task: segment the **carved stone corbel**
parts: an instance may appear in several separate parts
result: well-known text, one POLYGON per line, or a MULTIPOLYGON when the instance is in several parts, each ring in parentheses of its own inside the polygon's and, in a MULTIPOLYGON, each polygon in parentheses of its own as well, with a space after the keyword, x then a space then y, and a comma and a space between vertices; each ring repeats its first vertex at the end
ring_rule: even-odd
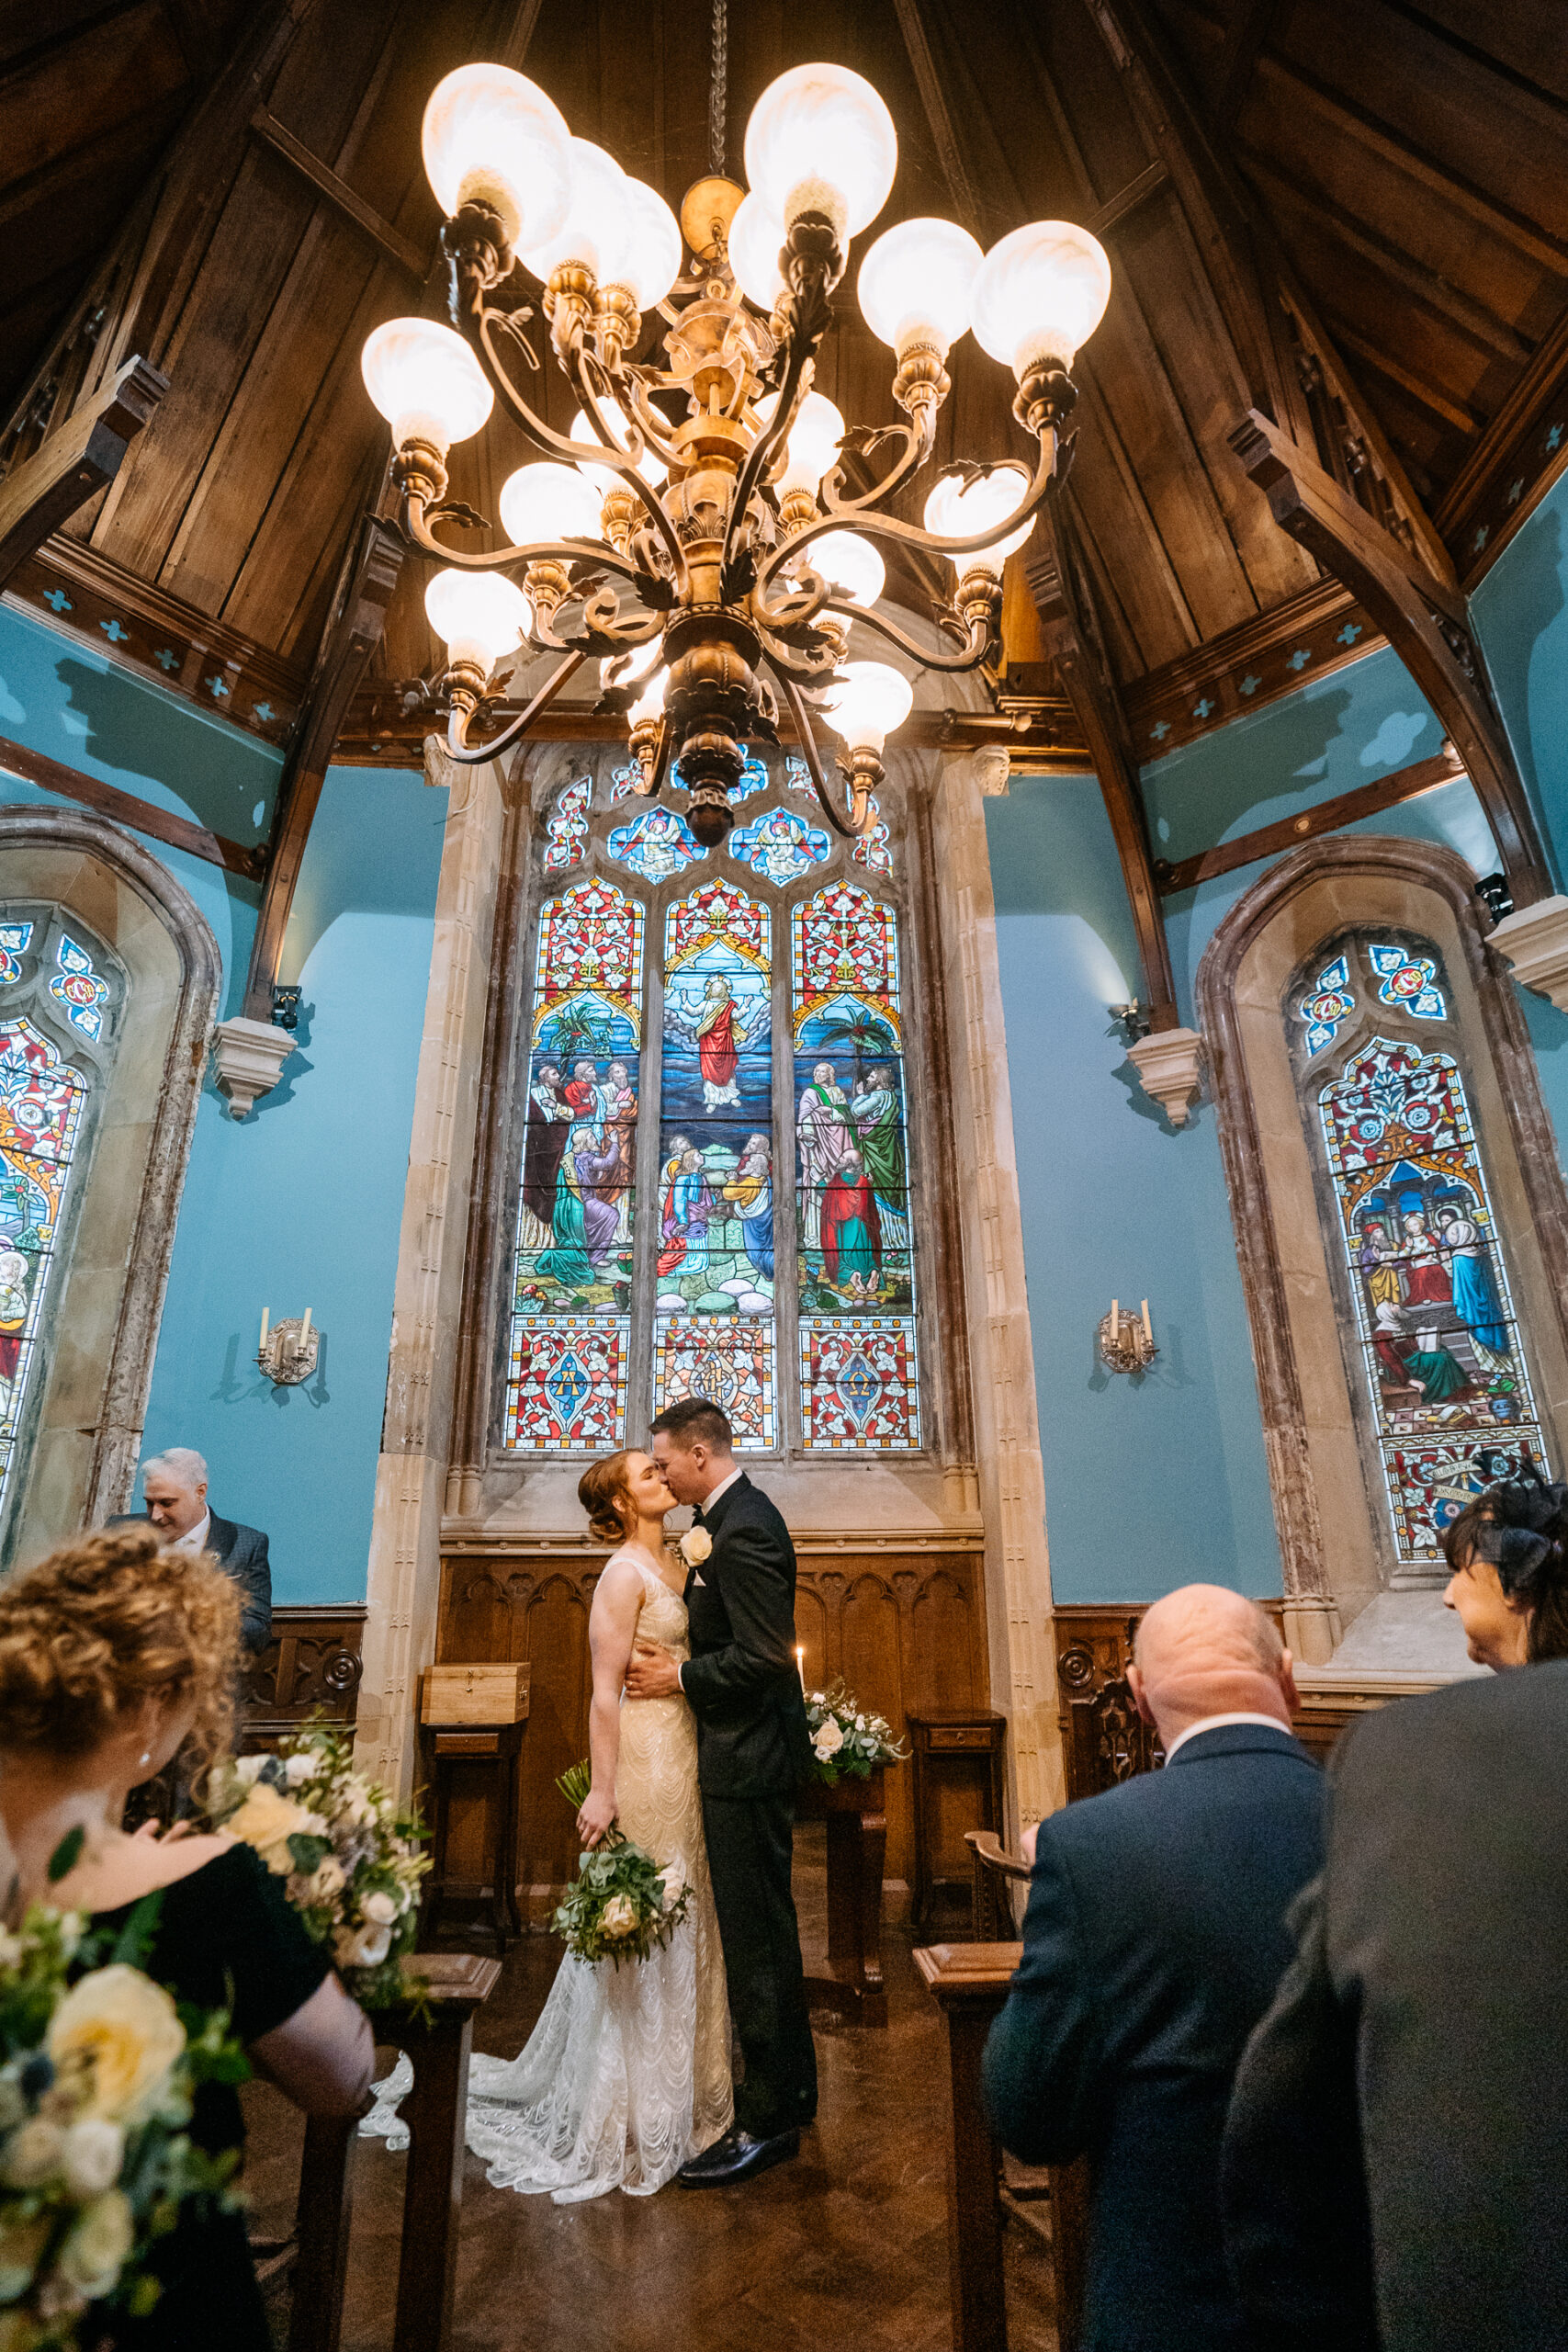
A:
POLYGON ((1505 918, 1491 933, 1488 944, 1506 958, 1520 985, 1550 1000, 1558 1010, 1568 1012, 1568 898, 1557 893, 1505 918))
POLYGON ((1182 1026, 1151 1034, 1128 1046, 1128 1057, 1134 1064, 1145 1094, 1162 1106, 1174 1127, 1183 1126, 1201 1091, 1203 1043, 1201 1034, 1182 1026))
POLYGON ((1231 430, 1230 442, 1252 480, 1267 495, 1275 521, 1349 589, 1389 639, 1454 744, 1487 815, 1517 908, 1529 909, 1551 894, 1551 878, 1526 790, 1490 693, 1463 594, 1451 572, 1442 578, 1356 504, 1296 442, 1254 408, 1231 430))
POLYGON ((298 1042, 292 1034, 276 1025, 241 1015, 217 1024, 212 1034, 211 1048, 218 1088, 228 1098, 235 1119, 246 1118, 258 1097, 271 1091, 277 1083, 283 1064, 298 1042))

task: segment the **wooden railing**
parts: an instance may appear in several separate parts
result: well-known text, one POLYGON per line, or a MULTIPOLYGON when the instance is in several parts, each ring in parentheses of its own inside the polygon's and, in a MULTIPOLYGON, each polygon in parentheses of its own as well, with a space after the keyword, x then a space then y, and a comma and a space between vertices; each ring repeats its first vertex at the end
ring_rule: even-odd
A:
MULTIPOLYGON (((990 2025, 1002 2006, 1022 1953, 1021 1942, 941 1945, 914 1951, 915 1963, 943 2014, 949 2039, 953 2126, 948 2165, 950 2284, 954 2352, 1006 2352, 1008 2339, 1003 2261, 1004 2199, 1001 2151, 986 2115, 981 2088, 981 2058, 990 2025)), ((1055 2317, 1060 2352, 1079 2352, 1088 2207, 1088 2165, 1082 2160, 1071 2165, 1049 2167, 1047 2180, 1055 2317)))

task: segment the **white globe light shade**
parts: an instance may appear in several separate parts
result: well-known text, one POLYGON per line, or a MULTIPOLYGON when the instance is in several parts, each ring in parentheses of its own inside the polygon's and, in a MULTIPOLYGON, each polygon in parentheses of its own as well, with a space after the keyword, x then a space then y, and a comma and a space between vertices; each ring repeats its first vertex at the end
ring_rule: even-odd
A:
POLYGON ((571 538, 599 539, 601 535, 601 501, 594 489, 574 466, 540 462, 517 469, 503 483, 499 499, 500 517, 513 546, 571 538))
POLYGON ((728 243, 729 266, 741 293, 770 316, 786 286, 778 260, 785 241, 783 221, 752 192, 745 196, 731 222, 728 243))
POLYGON ((860 269, 856 288, 861 310, 872 333, 901 356, 910 348, 930 347, 942 356, 968 327, 972 289, 984 257, 976 241, 959 225, 938 219, 909 220, 885 232, 872 246, 860 269))
POLYGON ((679 224, 670 208, 650 186, 628 176, 624 179, 626 207, 621 254, 613 282, 627 287, 639 311, 650 311, 664 298, 681 273, 682 243, 679 224))
POLYGON ((881 752, 886 734, 902 723, 912 707, 913 690, 908 680, 889 665, 867 661, 844 663, 839 679, 829 690, 822 705, 829 724, 851 750, 864 749, 881 752))
POLYGON ((652 638, 627 656, 604 658, 602 663, 602 674, 605 674, 617 661, 620 664, 615 681, 618 685, 625 687, 645 678, 659 662, 662 651, 662 634, 652 638))
POLYGON ((627 716, 629 728, 646 724, 662 716, 669 674, 668 667, 660 667, 649 680, 642 693, 630 707, 627 716))
MULTIPOLYGON (((602 499, 617 488, 630 488, 627 476, 612 469, 582 460, 579 469, 598 489, 602 499)), ((570 428, 570 440, 589 447, 604 447, 596 429, 585 412, 579 410, 570 428)), ((657 487, 666 480, 668 468, 647 448, 637 470, 650 486, 657 487)), ((614 446, 625 449, 627 436, 612 408, 606 402, 603 410, 614 446)))
POLYGON ((563 220, 546 238, 520 247, 521 257, 529 271, 547 283, 554 270, 570 263, 584 266, 600 284, 616 281, 627 243, 628 208, 626 177, 615 159, 594 143, 573 137, 570 140, 570 200, 563 220))
POLYGON ((518 73, 498 65, 478 62, 457 69, 436 85, 423 117, 422 147, 426 175, 443 210, 451 217, 469 199, 489 203, 500 213, 506 240, 513 245, 543 240, 565 220, 571 187, 568 128, 562 116, 542 90, 518 73))
POLYGON ((1007 235, 987 254, 975 283, 970 319, 977 341, 989 355, 1010 367, 1020 381, 1031 367, 1054 361, 1066 370, 1103 316, 1111 288, 1111 270, 1103 248, 1088 231, 1068 222, 1048 221, 1027 224, 1007 235))
POLYGON ((870 541, 855 532, 842 530, 827 533, 808 545, 802 558, 828 582, 861 608, 870 608, 882 594, 886 581, 883 559, 870 541))
MULTIPOLYGON (((926 530, 946 538, 972 537, 1003 522, 1018 507, 1029 486, 1030 477, 1020 466, 1005 465, 965 484, 955 475, 939 481, 930 493, 923 512, 926 530)), ((981 569, 1000 579, 1005 558, 1025 543, 1034 528, 1034 516, 994 545, 972 554, 949 557, 959 573, 981 569)))
MULTIPOLYGON (((833 402, 815 391, 807 393, 798 405, 787 436, 785 469, 773 486, 781 492, 803 489, 815 496, 821 480, 840 460, 839 444, 845 432, 843 418, 833 402)), ((770 394, 757 403, 757 413, 764 423, 771 422, 777 405, 777 394, 770 394)))
POLYGON ((798 66, 778 77, 757 102, 747 127, 744 153, 747 180, 765 206, 788 227, 804 212, 821 212, 832 221, 841 243, 868 226, 886 201, 897 170, 897 142, 892 117, 876 90, 860 75, 838 64, 814 63, 798 66))
POLYGON ((517 647, 533 624, 530 602, 513 583, 499 573, 446 569, 435 574, 426 585, 425 611, 434 631, 447 643, 449 663, 468 662, 479 668, 487 678, 497 662, 517 647))
POLYGON ((491 390, 468 345, 451 329, 430 320, 404 318, 386 322, 367 337, 362 352, 362 376, 373 403, 391 425, 394 446, 400 449, 412 440, 429 444, 444 456, 450 446, 477 433, 490 415, 493 401, 491 390))

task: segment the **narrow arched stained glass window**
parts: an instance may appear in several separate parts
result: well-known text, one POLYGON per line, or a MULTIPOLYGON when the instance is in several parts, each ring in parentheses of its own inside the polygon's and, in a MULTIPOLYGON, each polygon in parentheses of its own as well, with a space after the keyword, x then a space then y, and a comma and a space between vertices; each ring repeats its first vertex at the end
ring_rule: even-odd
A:
POLYGON ((1457 1052, 1458 1037, 1431 1035, 1430 1024, 1449 1022, 1450 993, 1431 943, 1393 944, 1373 933, 1342 941, 1333 964, 1319 956, 1308 989, 1295 989, 1305 1109, 1322 1144, 1333 1206, 1330 1247, 1338 1254, 1353 1301, 1355 1350, 1376 1465, 1371 1483, 1382 1488, 1396 1566, 1439 1568, 1441 1532, 1470 1499, 1492 1480, 1548 1458, 1492 1193, 1457 1052))
POLYGON ((566 871, 584 858, 588 841, 588 820, 592 783, 591 775, 581 775, 568 783, 557 793, 547 828, 543 861, 546 872, 566 871))

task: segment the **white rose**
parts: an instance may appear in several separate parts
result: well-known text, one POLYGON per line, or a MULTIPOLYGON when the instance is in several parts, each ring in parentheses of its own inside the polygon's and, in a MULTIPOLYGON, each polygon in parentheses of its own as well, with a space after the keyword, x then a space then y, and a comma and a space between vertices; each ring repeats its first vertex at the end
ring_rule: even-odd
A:
POLYGON ((378 1926, 391 1927, 398 1915, 398 1907, 392 1897, 382 1890, 374 1890, 365 1896, 359 1907, 365 1919, 378 1926))
POLYGON ((54 2215, 47 2211, 33 2220, 7 2226, 0 2222, 0 2303, 16 2302, 31 2285, 37 2266, 42 2256, 54 2225, 54 2215))
POLYGON ((74 2122, 64 2135, 63 2169, 66 2184, 73 2196, 82 2199, 96 2196, 113 2187, 118 2179, 124 2154, 124 2133, 120 2125, 104 2117, 88 2116, 74 2122))
POLYGON ((863 1732, 867 1729, 866 1720, 863 1714, 857 1714, 854 1719, 854 1727, 857 1732, 863 1732))
POLYGON ((290 1788, 299 1788, 317 1775, 318 1759, 309 1752, 298 1752, 287 1758, 284 1767, 286 1783, 290 1788))
POLYGON ((385 1962, 390 1950, 391 1936, 389 1928, 367 1925, 359 1928, 340 1927, 333 1931, 333 1958, 340 1968, 374 1968, 385 1962))
POLYGON ((602 1933, 613 1939, 620 1939, 636 1932, 637 1926, 637 1913, 635 1905, 628 1896, 623 1894, 613 1897, 606 1905, 601 1917, 602 1933))
POLYGON ((825 1761, 843 1747, 844 1735, 837 1720, 829 1716, 818 1728, 815 1737, 815 1745, 818 1760, 825 1761))
POLYGON ((667 1866, 662 1874, 664 1890, 661 1908, 667 1913, 673 1909, 685 1891, 688 1883, 683 1866, 677 1860, 667 1866))
POLYGON ((84 1977, 62 1999, 51 2020, 46 2045, 57 2070, 68 2074, 80 2065, 90 2069, 88 2111, 118 2121, 139 2121, 156 2106, 170 2072, 184 2052, 186 2039, 169 1994, 137 1970, 118 1962, 84 1977))
POLYGON ((346 1883, 345 1873, 334 1856, 328 1855, 321 1862, 308 1883, 308 1900, 313 1904, 329 1904, 341 1893, 346 1883))
POLYGON ((713 1540, 708 1531, 703 1527, 694 1527, 680 1538, 679 1550, 688 1566, 699 1566, 710 1557, 713 1548, 713 1540))
POLYGON ((8 2187, 25 2190, 39 2185, 61 2170, 66 2135, 59 2124, 42 2116, 34 2116, 10 2136, 6 2147, 4 2177, 8 2187))
POLYGON ((134 2232, 131 2208, 124 2193, 114 2188, 97 2198, 85 2209, 68 2235, 58 2258, 60 2270, 90 2301, 110 2293, 133 2245, 134 2232))
POLYGON ((254 1754, 236 1759, 232 1769, 237 1778, 248 1786, 255 1781, 268 1760, 265 1754, 254 1754))

